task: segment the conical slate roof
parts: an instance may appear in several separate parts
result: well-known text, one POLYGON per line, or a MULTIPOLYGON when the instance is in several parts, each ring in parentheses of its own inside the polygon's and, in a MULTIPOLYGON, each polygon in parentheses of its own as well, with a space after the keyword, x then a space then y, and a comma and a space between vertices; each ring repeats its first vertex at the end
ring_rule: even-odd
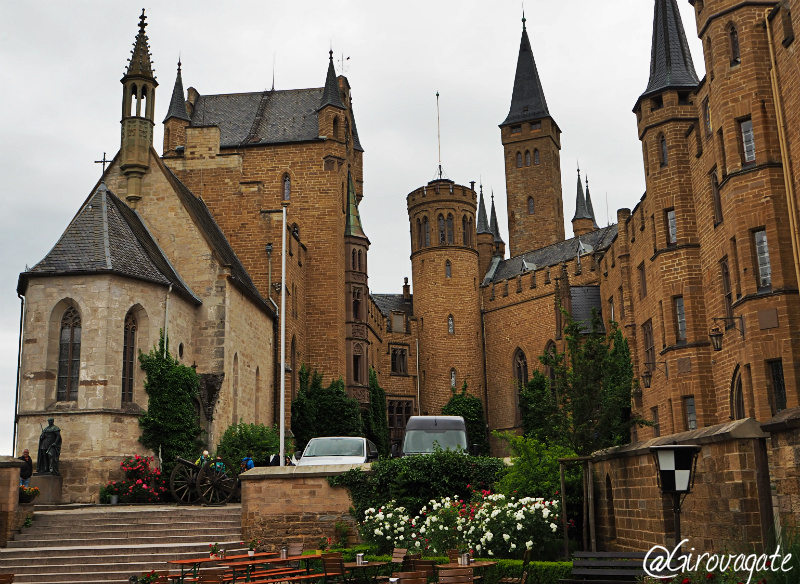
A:
POLYGON ((510 109, 507 117, 501 126, 509 124, 538 119, 549 116, 548 108, 539 77, 525 25, 525 20, 523 16, 523 28, 510 109))
POLYGON ((126 73, 126 77, 135 75, 154 79, 148 40, 145 30, 147 23, 144 8, 140 17, 138 34, 137 34, 126 73))
POLYGON ((481 184, 480 191, 479 206, 478 210, 477 229, 477 234, 487 233, 491 233, 487 216, 486 209, 482 187, 481 184))
POLYGON ((329 65, 327 73, 326 82, 323 91, 322 97, 317 112, 328 105, 342 109, 346 109, 341 99, 339 92, 338 82, 333 63, 333 51, 330 49, 329 58, 329 65))
POLYGON ((20 288, 32 276, 112 273, 167 286, 172 284, 178 293, 200 305, 200 300, 193 294, 174 269, 137 214, 108 190, 105 184, 101 183, 94 193, 79 211, 54 247, 43 259, 27 272, 20 275, 20 288))
POLYGON ((650 75, 647 87, 639 100, 662 91, 668 88, 693 88, 697 86, 699 81, 692 59, 676 0, 655 0, 655 10, 652 41, 650 75))
POLYGON ((348 197, 347 214, 345 232, 345 236, 354 236, 368 239, 363 230, 357 203, 354 184, 351 173, 348 170, 348 197))
POLYGON ((504 243, 502 238, 500 234, 498 222, 495 208, 494 199, 493 193, 492 192, 491 213, 490 226, 490 230, 494 237, 494 243, 504 243))
POLYGON ((586 177, 586 206, 588 211, 592 218, 593 222, 593 228, 598 229, 599 227, 596 221, 596 217, 594 212, 589 190, 588 175, 586 177))
POLYGON ((178 65, 177 74, 169 107, 167 114, 164 120, 164 122, 173 117, 179 119, 191 122, 186 109, 181 71, 181 63, 179 60, 178 65))
POLYGON ((573 221, 580 219, 593 219, 587 207, 586 200, 580 176, 580 171, 578 170, 577 186, 576 205, 575 215, 572 220, 573 221))

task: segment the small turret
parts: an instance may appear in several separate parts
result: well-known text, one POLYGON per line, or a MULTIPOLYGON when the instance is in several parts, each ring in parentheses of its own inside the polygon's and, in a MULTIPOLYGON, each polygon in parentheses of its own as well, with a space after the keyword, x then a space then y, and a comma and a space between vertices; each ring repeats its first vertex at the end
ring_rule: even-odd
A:
POLYGON ((492 198, 491 209, 490 230, 493 236, 493 255, 498 256, 502 258, 505 257, 505 243, 501 237, 496 212, 494 201, 494 196, 492 191, 491 200, 492 198))
POLYGON ((191 120, 187 112, 185 97, 182 80, 181 69, 181 63, 179 59, 176 78, 168 111, 166 116, 163 122, 164 126, 164 133, 163 154, 175 152, 177 147, 185 145, 185 141, 186 127, 190 124, 191 120))
POLYGON ((147 36, 145 30, 147 25, 145 13, 143 8, 140 18, 138 31, 127 70, 121 81, 123 85, 122 138, 121 137, 120 167, 127 180, 127 190, 126 199, 133 209, 141 196, 141 179, 149 168, 149 158, 153 140, 155 89, 158 85, 153 72, 147 36))
POLYGON ((588 178, 588 173, 585 178, 586 184, 586 206, 588 211, 592 218, 593 224, 593 229, 595 230, 599 229, 599 227, 596 220, 596 216, 593 207, 590 194, 588 178))
POLYGON ((573 230, 574 236, 580 236, 593 231, 594 220, 592 215, 588 210, 580 175, 580 169, 578 168, 576 203, 576 207, 575 214, 572 220, 573 230))
POLYGON ((489 226, 483 192, 481 184, 480 191, 477 226, 477 247, 479 255, 479 273, 481 281, 486 274, 491 264, 494 253, 494 236, 489 226))

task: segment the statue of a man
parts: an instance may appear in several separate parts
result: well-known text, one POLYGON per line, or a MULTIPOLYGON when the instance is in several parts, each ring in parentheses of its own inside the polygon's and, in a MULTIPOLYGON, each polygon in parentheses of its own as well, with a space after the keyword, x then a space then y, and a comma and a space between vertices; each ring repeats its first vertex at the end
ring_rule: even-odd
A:
POLYGON ((59 427, 54 425, 54 418, 47 419, 48 426, 42 429, 39 442, 37 462, 37 473, 59 475, 59 463, 62 441, 61 435, 59 427))

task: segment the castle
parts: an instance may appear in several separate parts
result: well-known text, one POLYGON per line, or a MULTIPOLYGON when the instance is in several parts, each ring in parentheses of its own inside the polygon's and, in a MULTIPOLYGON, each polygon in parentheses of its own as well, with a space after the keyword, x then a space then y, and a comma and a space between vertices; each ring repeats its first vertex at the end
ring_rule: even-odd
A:
POLYGON ((632 209, 619 209, 615 225, 599 228, 588 188, 578 173, 572 238, 565 239, 560 158, 561 130, 548 108, 524 20, 509 114, 500 124, 500 143, 505 161, 509 258, 499 229, 495 205, 481 190, 439 177, 407 194, 413 284, 397 294, 378 294, 368 287, 369 225, 362 225, 363 155, 346 76, 336 75, 331 54, 323 87, 212 96, 184 86, 179 64, 166 118, 161 156, 153 147, 154 103, 158 84, 152 72, 144 13, 122 87, 121 148, 52 251, 40 263, 20 275, 18 290, 25 298, 18 443, 35 443, 39 419, 53 414, 68 436, 62 457, 66 499, 91 500, 122 457, 142 451, 136 419, 148 402, 135 356, 156 344, 160 328, 168 331, 171 351, 201 374, 202 388, 197 408, 212 444, 234 422, 278 423, 280 374, 286 375, 286 404, 296 395, 301 364, 345 381, 347 392, 366 406, 369 367, 375 368, 386 392, 391 438, 398 439, 410 414, 437 414, 462 382, 484 402, 489 430, 519 430, 518 390, 546 351, 563 349, 561 304, 579 321, 587 321, 593 308, 620 326, 628 340, 642 389, 634 394, 633 410, 654 423, 632 435, 634 443, 747 419, 795 428, 788 413, 798 406, 800 244, 793 163, 800 142, 799 73, 793 29, 797 1, 692 0, 706 61, 706 78, 698 79, 675 0, 655 0, 650 77, 634 107, 648 190, 632 209), (278 315, 284 255, 286 262, 286 362, 280 365, 278 315), (279 213, 288 204, 285 250, 279 213))

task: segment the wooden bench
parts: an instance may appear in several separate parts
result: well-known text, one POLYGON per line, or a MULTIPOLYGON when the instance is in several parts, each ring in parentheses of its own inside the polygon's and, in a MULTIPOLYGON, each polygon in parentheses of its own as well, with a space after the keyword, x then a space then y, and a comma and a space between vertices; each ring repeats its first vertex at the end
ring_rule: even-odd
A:
POLYGON ((642 552, 575 552, 573 562, 571 578, 559 580, 560 584, 622 584, 639 581, 645 576, 644 563, 646 553, 642 552))

